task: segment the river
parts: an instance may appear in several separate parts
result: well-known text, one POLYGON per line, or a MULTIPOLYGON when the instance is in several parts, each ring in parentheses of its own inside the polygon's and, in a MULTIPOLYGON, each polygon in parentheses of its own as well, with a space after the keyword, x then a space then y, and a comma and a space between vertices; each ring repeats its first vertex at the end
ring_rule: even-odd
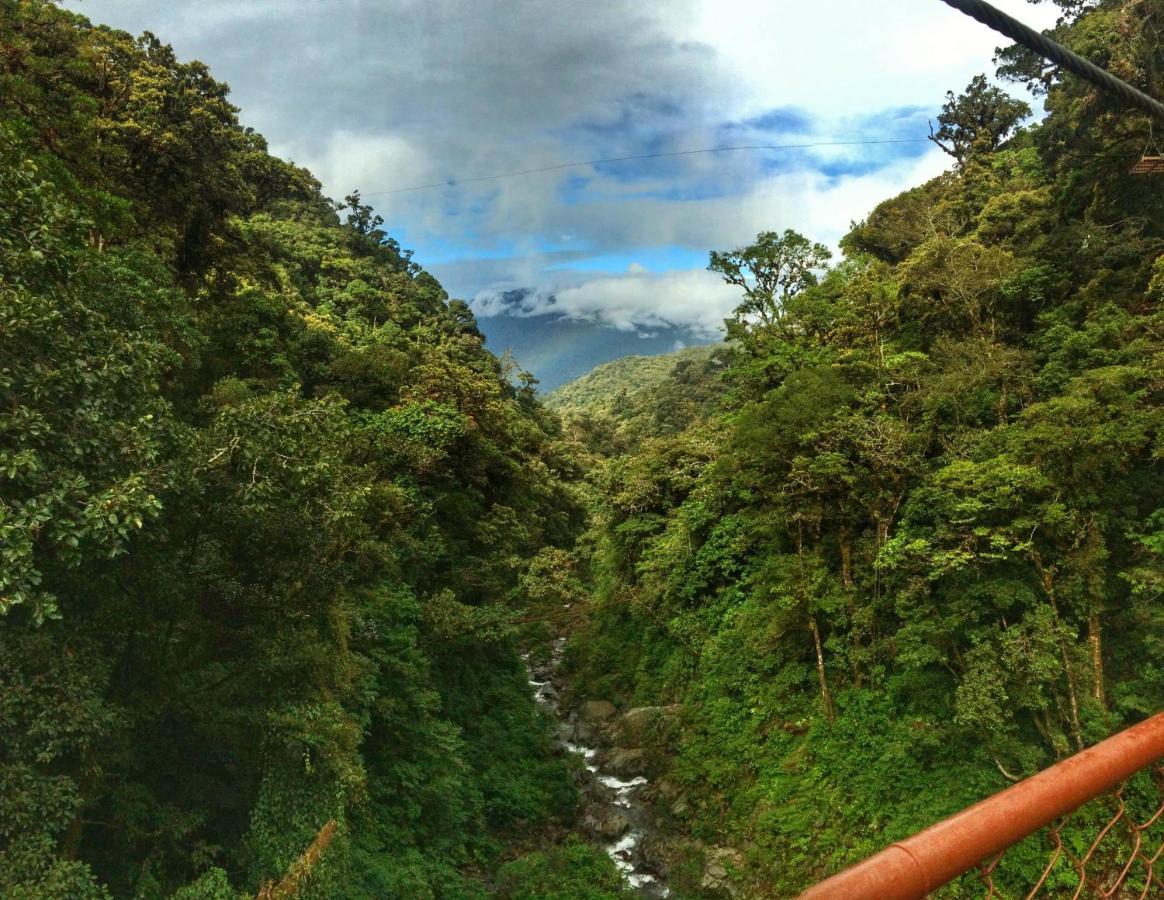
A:
POLYGON ((597 838, 630 885, 646 898, 667 898, 671 892, 655 872, 651 871, 642 857, 642 842, 654 830, 652 813, 648 804, 639 797, 650 781, 645 777, 622 778, 603 769, 603 754, 595 739, 583 740, 589 729, 581 728, 576 711, 562 709, 561 666, 566 639, 563 635, 554 641, 548 662, 531 663, 531 653, 523 654, 531 689, 540 708, 553 716, 558 725, 558 739, 565 750, 578 756, 584 764, 586 773, 582 786, 587 820, 607 823, 606 832, 620 832, 610 838, 597 838))

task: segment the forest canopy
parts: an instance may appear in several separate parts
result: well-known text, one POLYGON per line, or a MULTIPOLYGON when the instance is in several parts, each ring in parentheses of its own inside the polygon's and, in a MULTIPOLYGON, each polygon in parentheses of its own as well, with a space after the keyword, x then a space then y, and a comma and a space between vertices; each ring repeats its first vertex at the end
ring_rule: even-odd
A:
POLYGON ((510 624, 525 570, 541 547, 568 546, 583 519, 555 423, 485 348, 472 316, 394 241, 357 193, 333 204, 309 172, 269 155, 263 137, 240 124, 226 86, 149 34, 135 39, 42 2, 0 2, 0 822, 0 894, 6 897, 231 897, 281 878, 329 820, 339 827, 303 896, 475 896, 512 835, 570 812, 576 792, 529 697, 510 624))
MULTIPOLYGON (((309 171, 271 155, 262 136, 241 124, 226 85, 149 33, 136 38, 38 0, 0 0, 0 895, 25 900, 228 900, 289 884, 296 896, 609 900, 629 893, 607 855, 574 837, 584 767, 534 702, 521 652, 549 638, 548 610, 570 629, 564 657, 572 698, 675 716, 650 775, 674 841, 730 866, 672 868, 672 897, 789 897, 830 873, 1164 708, 1164 431, 1164 180, 1130 173, 1153 134, 1146 116, 1017 50, 1000 51, 998 72, 1046 102, 1042 120, 983 75, 946 97, 932 134, 951 170, 877 206, 833 249, 791 227, 764 231, 746 246, 710 250, 707 267, 740 291, 724 345, 616 362, 540 401, 531 376, 489 352, 472 313, 401 246, 357 190, 334 202, 309 171)), ((1159 97, 1163 0, 1061 1, 1057 40, 1159 97)), ((1030 888, 1048 860, 1042 845, 1027 842, 1005 857, 993 877, 1008 891, 1030 888)), ((1081 812, 1061 833, 1069 846, 1085 845, 1103 811, 1081 812)), ((1160 802, 1145 776, 1124 793, 1131 810, 1160 802)), ((1074 871, 1061 866, 1048 889, 1074 890, 1074 871)), ((976 895, 973 874, 947 895, 976 895)))
MULTIPOLYGON (((716 408, 676 432, 658 429, 629 452, 592 442, 607 458, 594 469, 596 609, 571 646, 576 677, 589 693, 632 705, 679 704, 686 715, 671 774, 684 794, 685 830, 698 839, 747 848, 744 883, 758 896, 792 896, 817 880, 1163 708, 1164 623, 1160 597, 1164 512, 1161 311, 1164 294, 1164 180, 1131 174, 1153 131, 1146 115, 1017 51, 1004 51, 1001 73, 1045 94, 1046 118, 1023 125, 1030 109, 981 77, 948 96, 933 137, 951 156, 952 171, 880 204, 842 240, 842 259, 795 230, 762 233, 749 246, 711 252, 709 268, 740 289, 740 306, 727 324, 731 352, 716 408)), ((1156 32, 1164 4, 1108 2, 1065 4, 1055 38, 1157 97, 1164 54, 1156 32)), ((1035 839, 1005 856, 994 876, 998 887, 1022 896, 1039 878, 1052 852, 1035 839)), ((1085 849, 1106 812, 1092 808, 1073 819, 1063 841, 1085 849)), ((1146 776, 1128 790, 1145 819, 1160 801, 1146 776)), ((1053 872, 1047 889, 1074 891, 1076 874, 1064 865, 1053 872)), ((950 896, 979 896, 982 890, 973 873, 950 896)))

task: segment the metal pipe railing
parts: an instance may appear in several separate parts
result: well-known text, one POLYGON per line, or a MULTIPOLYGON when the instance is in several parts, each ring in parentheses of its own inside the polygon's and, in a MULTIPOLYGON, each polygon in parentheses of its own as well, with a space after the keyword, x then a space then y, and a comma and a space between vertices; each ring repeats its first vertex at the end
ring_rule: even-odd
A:
POLYGON ((890 846, 862 862, 814 886, 800 896, 804 900, 917 900, 1093 799, 1108 792, 1139 771, 1164 757, 1164 713, 1160 713, 992 796, 904 840, 890 846))

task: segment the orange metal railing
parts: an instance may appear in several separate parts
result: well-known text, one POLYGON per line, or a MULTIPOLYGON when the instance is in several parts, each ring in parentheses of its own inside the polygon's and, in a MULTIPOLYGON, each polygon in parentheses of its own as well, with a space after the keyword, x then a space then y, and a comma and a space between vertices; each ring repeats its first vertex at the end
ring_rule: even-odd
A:
MULTIPOLYGON (((980 865, 991 898, 999 895, 993 883, 993 872, 1006 849, 1092 800, 1115 789, 1116 810, 1084 855, 1068 855, 1068 861, 1078 874, 1077 898, 1087 889, 1102 897, 1125 896, 1164 897, 1164 882, 1155 869, 1164 848, 1144 849, 1144 833, 1164 817, 1164 802, 1143 822, 1136 824, 1126 812, 1121 784, 1164 757, 1164 713, 1161 713, 1006 789, 886 849, 806 891, 800 900, 916 900, 980 865), (1127 862, 1097 880, 1086 871, 1101 843, 1121 821, 1127 826, 1129 848, 1127 862), (1135 862, 1141 865, 1142 892, 1120 893, 1135 862)), ((1040 880, 1025 896, 1035 896, 1065 852, 1060 835, 1061 821, 1049 832, 1055 851, 1040 880)))

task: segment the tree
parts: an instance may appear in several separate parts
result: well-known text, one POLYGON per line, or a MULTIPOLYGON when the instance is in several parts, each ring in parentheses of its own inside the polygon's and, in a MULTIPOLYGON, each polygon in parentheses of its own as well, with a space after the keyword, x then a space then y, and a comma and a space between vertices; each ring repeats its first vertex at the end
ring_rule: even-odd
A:
POLYGON ((979 74, 973 78, 963 93, 957 96, 951 91, 947 93, 947 100, 938 116, 939 129, 935 132, 931 123, 930 140, 955 159, 959 167, 963 167, 972 156, 989 154, 998 148, 1018 124, 1031 113, 1030 107, 1024 102, 1011 97, 999 88, 989 85, 984 74, 979 74))
POLYGON ((168 409, 157 393, 160 376, 174 359, 161 340, 162 321, 174 297, 151 281, 150 262, 139 255, 121 252, 99 253, 81 246, 88 223, 28 159, 21 159, 7 132, 0 130, 0 334, 6 345, 0 360, 0 583, 0 616, 23 604, 37 622, 60 614, 53 585, 91 557, 112 557, 124 553, 138 529, 157 512, 156 494, 166 479, 159 458, 168 409))
POLYGON ((362 203, 360 192, 356 190, 344 197, 344 202, 335 204, 337 211, 347 211, 347 225, 360 235, 368 237, 372 243, 379 244, 386 235, 380 228, 384 221, 383 217, 374 213, 373 208, 369 205, 362 203))
MULTIPOLYGON (((600 513, 595 530, 598 613, 573 650, 584 689, 635 705, 682 702, 686 721, 672 776, 683 782, 697 833, 749 835, 759 846, 748 862, 763 895, 795 896, 806 883, 1001 787, 1162 708, 1164 628, 1160 607, 1164 490, 1161 474, 1161 301, 1164 297, 1164 185, 1127 172, 1150 137, 1147 119, 1078 78, 1047 78, 1047 118, 1015 136, 1027 107, 977 77, 962 96, 949 95, 932 137, 955 161, 954 171, 880 205, 840 243, 849 257, 822 276, 781 282, 780 237, 711 257, 711 269, 744 291, 746 301, 728 327, 735 341, 724 413, 600 468, 600 513), (680 486, 677 446, 713 434, 717 451, 680 486)), ((1163 0, 1062 1, 1056 36, 1083 55, 1147 89, 1164 61, 1155 29, 1163 0)), ((1021 851, 1007 854, 995 872, 1017 895, 1043 874, 1021 851)), ((1090 843, 1085 815, 1066 826, 1065 842, 1090 843)), ((1076 879, 1064 872, 1051 891, 1074 892, 1076 879)), ((1145 809, 1159 801, 1145 777, 1145 809)))
POLYGON ((0 821, 0 895, 13 898, 234 897, 283 874, 327 821, 337 822, 336 836, 302 896, 482 896, 481 872, 495 867, 507 832, 568 814, 577 793, 530 696, 503 600, 520 599, 524 561, 570 544, 582 520, 555 422, 484 347, 470 312, 410 259, 356 192, 345 200, 346 224, 310 174, 269 157, 262 137, 239 125, 225 86, 150 35, 138 40, 39 0, 0 0, 0 821))
POLYGON ((787 301, 817 282, 817 273, 826 267, 832 253, 823 245, 812 241, 789 228, 781 234, 774 232, 761 232, 753 244, 729 252, 711 251, 708 270, 720 274, 724 281, 743 289, 745 300, 735 309, 733 319, 728 321, 729 335, 757 321, 763 326, 778 325, 782 320, 787 301))

